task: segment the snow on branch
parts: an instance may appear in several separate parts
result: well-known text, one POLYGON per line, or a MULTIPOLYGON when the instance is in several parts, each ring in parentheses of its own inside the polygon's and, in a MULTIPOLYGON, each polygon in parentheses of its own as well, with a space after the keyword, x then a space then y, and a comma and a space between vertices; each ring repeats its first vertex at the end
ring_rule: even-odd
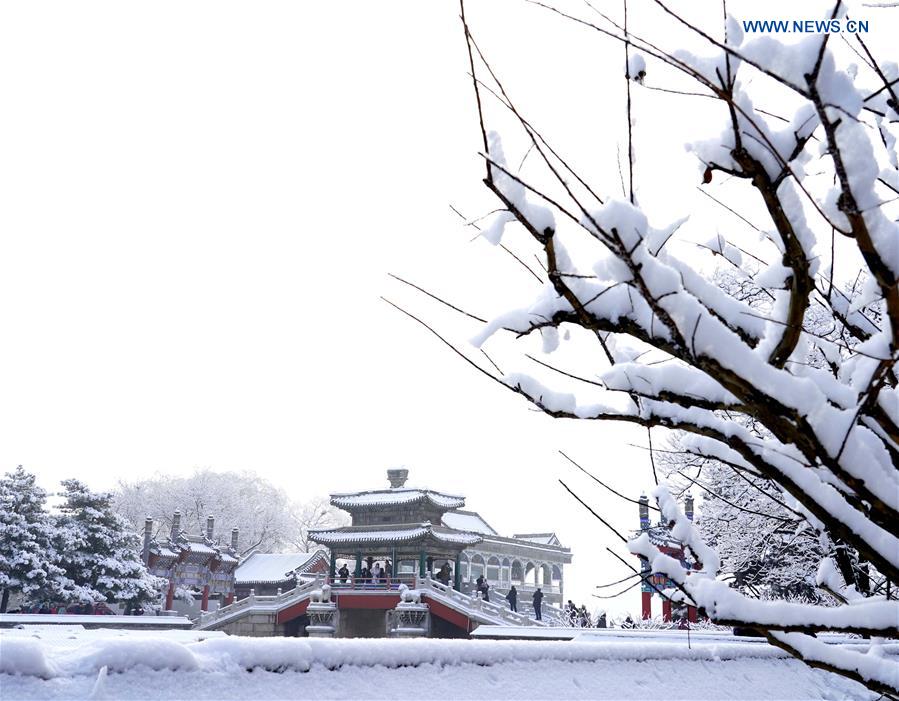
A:
MULTIPOLYGON (((529 3, 555 19, 625 47, 627 75, 621 89, 636 98, 651 88, 660 101, 669 93, 688 97, 717 124, 686 155, 704 169, 702 192, 750 226, 751 232, 699 232, 690 219, 672 220, 634 193, 640 172, 681 172, 651 152, 643 153, 631 129, 639 101, 626 100, 631 185, 621 200, 590 186, 526 118, 474 39, 461 6, 486 172, 485 182, 498 212, 484 235, 491 241, 529 246, 547 274, 538 296, 484 324, 473 343, 486 352, 497 334, 512 334, 511 343, 540 332, 545 352, 554 352, 571 326, 585 330, 566 343, 588 342, 580 355, 585 367, 561 372, 523 350, 522 358, 536 360, 542 375, 511 371, 489 376, 553 418, 625 422, 682 433, 686 452, 719 462, 754 484, 762 481, 784 517, 768 519, 770 529, 802 528, 817 535, 835 561, 819 570, 818 583, 842 603, 834 608, 752 599, 716 577, 719 558, 663 490, 656 494, 665 519, 703 567, 690 573, 643 538, 631 546, 712 617, 778 633, 777 643, 803 659, 865 682, 872 688, 899 691, 892 668, 863 669, 850 657, 831 659, 799 633, 830 629, 877 635, 896 634, 897 602, 876 596, 871 580, 899 582, 899 249, 899 214, 888 199, 898 194, 896 67, 877 58, 860 39, 863 67, 848 46, 819 35, 788 45, 777 36, 744 36, 737 19, 727 17, 725 33, 693 24, 662 0, 654 0, 662 18, 693 33, 706 51, 672 52, 589 4, 587 18, 538 2, 529 3), (513 172, 481 98, 496 99, 543 163, 529 169, 527 180, 513 172), (697 269, 694 255, 681 255, 682 244, 722 265, 713 275, 697 269), (645 75, 668 76, 671 85, 647 86, 645 75), (770 94, 783 96, 772 107, 770 94)), ((845 4, 840 0, 820 7, 821 17, 844 16, 845 4)), ((663 109, 647 116, 661 130, 671 129, 663 109)))

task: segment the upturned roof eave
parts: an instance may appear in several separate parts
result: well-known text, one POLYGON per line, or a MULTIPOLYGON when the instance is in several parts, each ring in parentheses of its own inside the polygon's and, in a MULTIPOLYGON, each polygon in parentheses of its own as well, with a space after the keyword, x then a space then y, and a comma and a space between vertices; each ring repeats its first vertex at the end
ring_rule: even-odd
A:
POLYGON ((454 530, 442 526, 438 531, 430 524, 386 524, 375 527, 347 527, 309 532, 309 539, 330 547, 356 545, 369 547, 378 543, 389 544, 395 543, 406 545, 420 543, 431 540, 443 545, 452 545, 464 549, 484 540, 479 534, 457 531, 451 534, 445 532, 454 530), (378 537, 366 537, 367 534, 378 534, 378 537), (383 535, 393 530, 396 535, 383 535), (457 539, 451 536, 458 534, 457 539))
POLYGON ((332 505, 347 511, 364 511, 392 506, 405 506, 425 501, 429 501, 435 506, 447 511, 464 507, 466 499, 462 496, 446 494, 432 490, 420 489, 409 489, 407 490, 372 490, 350 493, 339 493, 330 495, 330 501, 332 505), (407 499, 397 499, 397 497, 405 493, 418 493, 407 499), (355 502, 354 499, 361 499, 367 497, 372 499, 367 502, 355 502), (433 497, 439 497, 451 503, 441 503, 433 497))

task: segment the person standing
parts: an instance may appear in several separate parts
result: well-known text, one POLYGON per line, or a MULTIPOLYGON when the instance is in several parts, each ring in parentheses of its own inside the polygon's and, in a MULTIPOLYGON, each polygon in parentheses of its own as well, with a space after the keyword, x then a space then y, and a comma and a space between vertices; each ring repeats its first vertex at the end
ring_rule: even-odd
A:
POLYGON ((507 593, 506 598, 508 601, 510 606, 510 610, 517 613, 517 591, 516 586, 512 585, 509 592, 507 593))
POLYGON ((483 575, 480 575, 476 581, 477 590, 481 593, 482 600, 489 602, 489 583, 483 575))
POLYGON ((349 571, 345 562, 338 571, 338 574, 342 583, 345 584, 349 576, 349 571))
POLYGON ((538 587, 533 595, 533 606, 536 620, 542 620, 542 601, 544 596, 540 587, 538 587))
POLYGON ((587 610, 586 605, 582 605, 579 610, 578 620, 578 624, 580 628, 588 627, 592 627, 591 616, 587 610))

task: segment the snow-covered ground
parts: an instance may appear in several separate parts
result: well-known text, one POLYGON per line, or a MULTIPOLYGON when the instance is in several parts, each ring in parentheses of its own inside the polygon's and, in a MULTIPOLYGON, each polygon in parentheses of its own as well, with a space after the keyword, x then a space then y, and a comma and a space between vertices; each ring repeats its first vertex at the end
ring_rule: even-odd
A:
POLYGON ((151 615, 137 616, 112 615, 108 616, 69 614, 0 614, 0 623, 19 625, 38 626, 42 624, 83 625, 100 625, 105 624, 110 627, 161 627, 165 626, 173 628, 183 627, 189 628, 193 625, 191 620, 184 616, 155 616, 151 615), (35 624, 35 618, 41 623, 35 624))
POLYGON ((857 684, 806 667, 767 645, 742 641, 692 642, 690 648, 683 642, 650 637, 585 641, 382 640, 251 639, 197 631, 165 631, 84 630, 75 625, 0 630, 0 699, 268 699, 307 698, 322 699, 387 698, 500 699, 572 698, 583 699, 875 699, 857 684))

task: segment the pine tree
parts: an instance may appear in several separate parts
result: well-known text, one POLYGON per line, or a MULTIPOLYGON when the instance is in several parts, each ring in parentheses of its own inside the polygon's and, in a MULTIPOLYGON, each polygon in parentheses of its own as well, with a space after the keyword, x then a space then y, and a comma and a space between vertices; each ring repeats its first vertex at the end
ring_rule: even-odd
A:
POLYGON ((62 481, 64 502, 57 520, 62 541, 61 562, 67 574, 74 582, 73 598, 85 602, 117 600, 136 604, 158 600, 165 581, 148 573, 140 555, 140 543, 137 535, 130 530, 125 520, 114 511, 112 493, 94 493, 76 478, 62 481))
POLYGON ((5 613, 11 593, 19 593, 32 600, 65 598, 65 590, 70 583, 64 576, 64 570, 55 564, 56 556, 53 546, 55 529, 52 519, 46 510, 46 492, 36 485, 36 476, 19 467, 8 473, 0 481, 0 587, 2 594, 0 601, 0 611, 5 613))

